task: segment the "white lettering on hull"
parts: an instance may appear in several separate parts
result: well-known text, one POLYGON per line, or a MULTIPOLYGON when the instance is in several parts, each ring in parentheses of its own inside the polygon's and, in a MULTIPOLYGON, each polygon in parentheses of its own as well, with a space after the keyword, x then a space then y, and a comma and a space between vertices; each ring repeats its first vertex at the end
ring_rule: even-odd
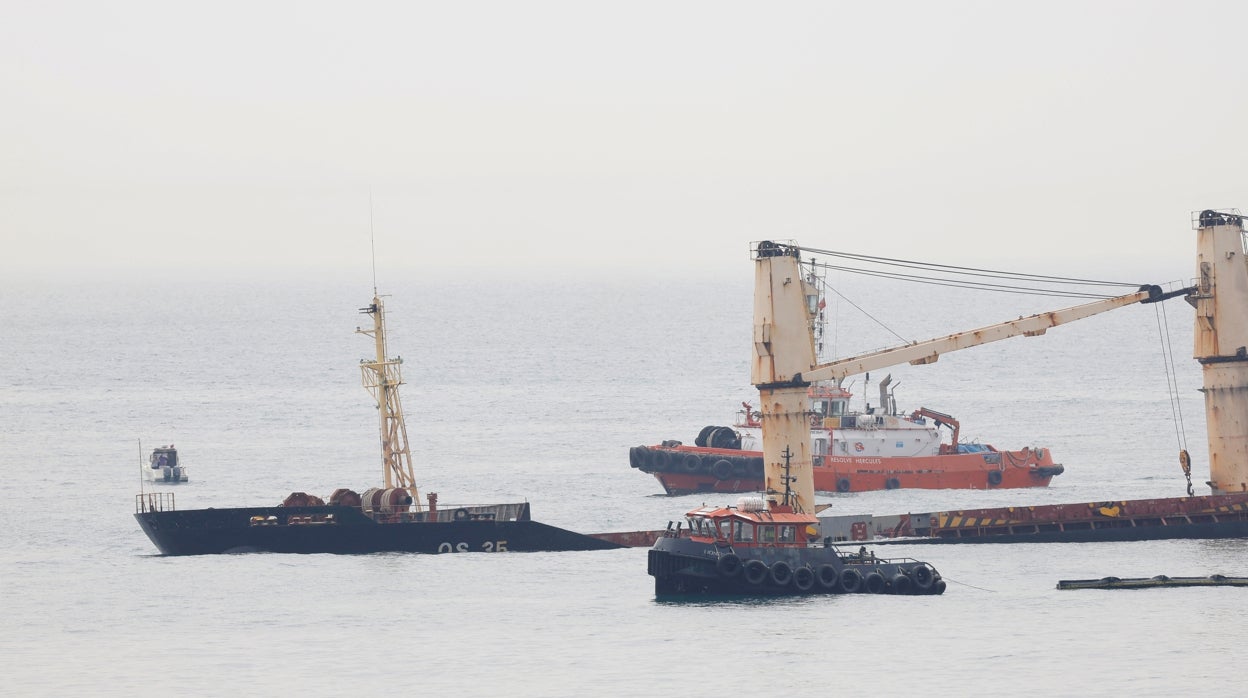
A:
MULTIPOLYGON (((468 543, 462 542, 452 544, 451 542, 443 542, 438 545, 437 553, 464 552, 470 552, 470 547, 468 543)), ((498 541, 484 541, 481 545, 480 551, 485 552, 508 552, 508 542, 505 540, 498 541)))

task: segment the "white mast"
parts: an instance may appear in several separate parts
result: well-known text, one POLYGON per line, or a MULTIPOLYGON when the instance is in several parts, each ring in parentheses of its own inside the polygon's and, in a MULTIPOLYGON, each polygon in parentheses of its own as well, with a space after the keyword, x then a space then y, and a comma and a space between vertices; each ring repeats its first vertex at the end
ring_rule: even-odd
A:
POLYGON ((394 487, 407 489, 416 508, 420 506, 418 493, 415 482, 404 417, 398 390, 402 382, 400 366, 402 362, 401 358, 390 359, 386 357, 387 351, 384 314, 384 306, 379 296, 375 295, 370 306, 359 310, 373 317, 374 325, 372 329, 357 328, 356 332, 373 337, 375 344, 375 360, 361 360, 361 368, 364 387, 372 394, 377 404, 379 418, 384 481, 384 487, 388 489, 394 487))

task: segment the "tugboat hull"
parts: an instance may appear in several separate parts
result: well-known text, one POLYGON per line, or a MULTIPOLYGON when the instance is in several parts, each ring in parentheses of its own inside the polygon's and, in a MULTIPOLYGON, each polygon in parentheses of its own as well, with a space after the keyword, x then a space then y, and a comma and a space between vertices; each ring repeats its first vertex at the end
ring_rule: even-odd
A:
POLYGON ((649 552, 648 573, 655 578, 655 594, 660 597, 715 595, 785 596, 809 594, 869 593, 907 595, 938 595, 944 592, 946 585, 939 573, 926 563, 908 558, 892 559, 877 559, 872 555, 843 555, 833 547, 798 547, 752 548, 738 552, 729 546, 709 544, 678 537, 662 537, 649 552))
POLYGON ((418 553, 576 551, 619 549, 625 545, 522 518, 518 520, 460 519, 423 521, 413 518, 380 523, 352 506, 310 506, 306 507, 270 507, 138 512, 135 516, 144 532, 164 555, 194 555, 246 552, 358 554, 384 552, 418 553))

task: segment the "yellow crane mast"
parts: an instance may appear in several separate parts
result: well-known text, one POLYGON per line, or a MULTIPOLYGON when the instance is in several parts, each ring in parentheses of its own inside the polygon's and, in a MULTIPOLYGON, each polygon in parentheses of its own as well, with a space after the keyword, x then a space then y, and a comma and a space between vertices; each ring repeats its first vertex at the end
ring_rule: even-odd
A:
POLYGON ((419 510, 420 502, 415 480, 404 417, 398 389, 403 382, 401 375, 401 358, 387 359, 387 343, 385 329, 384 306, 379 296, 375 295, 370 305, 359 310, 373 318, 372 329, 357 328, 355 332, 373 337, 375 345, 375 359, 362 359, 361 366, 363 385, 373 396, 378 407, 384 482, 384 488, 402 488, 407 490, 415 507, 419 510))

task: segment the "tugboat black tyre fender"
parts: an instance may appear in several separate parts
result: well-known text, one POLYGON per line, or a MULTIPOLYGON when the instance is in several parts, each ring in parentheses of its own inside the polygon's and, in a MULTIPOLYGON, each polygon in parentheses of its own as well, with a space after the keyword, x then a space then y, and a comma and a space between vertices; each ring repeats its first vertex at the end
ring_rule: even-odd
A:
POLYGON ((939 595, 943 594, 946 588, 946 582, 942 579, 937 579, 933 584, 931 588, 930 593, 934 595, 939 595))
POLYGON ((733 476, 737 478, 743 478, 747 476, 749 469, 748 464, 745 460, 738 458, 732 458, 730 459, 732 466, 731 470, 733 476))
POLYGON ((712 474, 719 480, 725 480, 730 478, 733 473, 733 464, 729 461, 725 459, 721 459, 714 462, 712 466, 712 474))
POLYGON ((863 578, 861 574, 857 569, 851 568, 845 568, 840 575, 840 586, 845 593, 856 593, 862 590, 863 578))
POLYGON ((468 519, 470 515, 467 509, 463 508, 458 508, 453 512, 453 517, 455 521, 464 521, 468 519))
POLYGON ((680 462, 681 469, 686 472, 690 473, 694 473, 698 471, 702 464, 702 460, 701 457, 693 453, 689 453, 684 455, 680 462))
POLYGON ((714 426, 704 426, 695 439, 695 445, 699 447, 707 447, 707 438, 714 429, 718 428, 714 426))
POLYGON ((850 491, 851 487, 850 479, 846 477, 841 477, 836 482, 836 491, 842 493, 846 493, 850 491))
POLYGON ((989 486, 995 486, 1000 485, 1002 481, 1002 473, 998 470, 993 470, 988 472, 987 479, 989 486))
POLYGON ((792 578, 792 583, 795 589, 801 592, 808 592, 814 587, 816 580, 814 571, 808 567, 799 567, 793 571, 792 578))
POLYGON ((746 562, 743 567, 745 580, 748 584, 759 585, 766 579, 768 571, 767 565, 761 560, 754 559, 746 562))
POLYGON ((913 588, 912 579, 899 571, 892 577, 891 584, 891 590, 893 594, 900 595, 912 594, 913 588))
POLYGON ((717 571, 723 576, 731 578, 735 577, 741 573, 743 568, 742 560, 739 556, 733 553, 727 553, 718 559, 716 565, 717 571))
POLYGON ((763 458, 759 457, 750 458, 749 470, 751 476, 761 478, 764 474, 764 469, 763 458))
POLYGON ((911 569, 911 578, 916 589, 921 592, 926 592, 932 588, 934 579, 931 568, 925 564, 920 564, 911 569))
POLYGON ((650 451, 649 461, 654 472, 663 472, 667 470, 671 460, 671 453, 662 449, 654 449, 650 451))
POLYGON ((637 469, 645 469, 649 459, 648 454, 648 449, 644 446, 636 446, 630 449, 629 459, 631 467, 637 469))
POLYGON ((891 490, 899 488, 900 486, 899 480, 896 478, 888 478, 885 483, 885 489, 891 490))
POLYGON ((792 567, 787 563, 783 561, 776 561, 770 568, 770 577, 772 582, 779 586, 788 586, 794 575, 792 567))
POLYGON ((816 571, 816 580, 819 586, 824 589, 831 592, 835 592, 839 590, 840 580, 840 575, 835 567, 830 564, 821 564, 816 571))
POLYGON ((879 594, 885 592, 885 579, 883 575, 876 571, 872 571, 864 577, 864 587, 867 593, 879 594))

